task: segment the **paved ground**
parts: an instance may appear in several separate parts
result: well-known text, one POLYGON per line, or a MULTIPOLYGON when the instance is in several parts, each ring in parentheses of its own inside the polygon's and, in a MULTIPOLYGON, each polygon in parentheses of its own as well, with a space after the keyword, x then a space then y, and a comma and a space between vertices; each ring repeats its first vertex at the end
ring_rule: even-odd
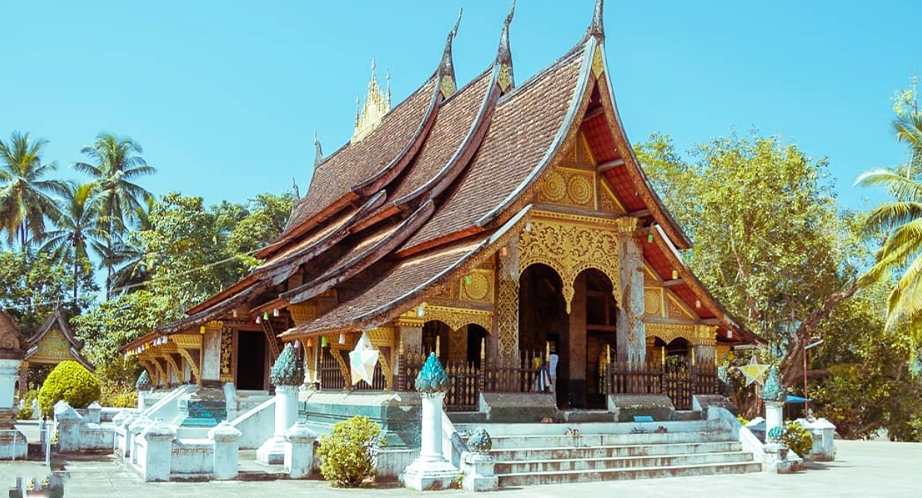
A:
MULTIPOLYGON (((503 490, 495 494, 500 497, 556 498, 566 495, 652 497, 701 496, 726 496, 735 495, 753 497, 805 496, 870 497, 912 497, 921 495, 917 464, 922 461, 922 444, 904 443, 837 441, 838 458, 833 462, 812 465, 807 471, 791 475, 746 474, 742 475, 686 477, 653 480, 617 481, 564 485, 547 485, 503 490)), ((251 498, 281 496, 310 496, 314 498, 386 497, 420 494, 393 486, 374 489, 345 490, 332 488, 325 482, 316 480, 300 481, 174 483, 142 483, 113 457, 96 457, 66 462, 71 478, 66 481, 65 494, 68 498, 175 497, 219 496, 223 498, 251 498)), ((44 470, 40 465, 24 462, 0 464, 0 476, 22 475, 44 470)), ((464 493, 457 491, 449 491, 444 494, 464 493)), ((425 496, 442 496, 428 492, 425 496)))

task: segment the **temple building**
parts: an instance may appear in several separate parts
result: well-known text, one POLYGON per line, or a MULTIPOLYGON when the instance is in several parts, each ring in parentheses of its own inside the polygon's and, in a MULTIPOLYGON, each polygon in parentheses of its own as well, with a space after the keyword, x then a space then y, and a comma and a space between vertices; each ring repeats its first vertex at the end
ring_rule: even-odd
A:
POLYGON ((668 395, 676 409, 689 409, 692 394, 717 392, 716 362, 734 345, 755 340, 709 293, 682 260, 681 252, 693 246, 652 188, 631 147, 620 118, 605 57, 601 1, 587 30, 571 49, 526 81, 516 82, 509 33, 513 12, 503 22, 496 54, 469 83, 456 82, 451 46, 459 25, 453 27, 430 77, 401 102, 392 106, 389 86, 384 89, 373 74, 350 141, 325 156, 318 142, 310 189, 294 206, 285 232, 257 254, 262 263, 251 274, 190 310, 185 319, 159 327, 123 348, 124 353, 137 356, 156 386, 196 383, 204 388, 232 383, 239 391, 269 390, 269 368, 287 341, 296 343, 307 370, 307 395, 330 392, 327 403, 360 393, 399 393, 413 390, 412 383, 427 353, 436 352, 454 382, 445 405, 450 412, 483 412, 495 393, 506 393, 552 405, 559 410, 605 410, 608 394, 653 393, 668 395), (352 383, 349 353, 364 336, 379 353, 372 380, 352 383))

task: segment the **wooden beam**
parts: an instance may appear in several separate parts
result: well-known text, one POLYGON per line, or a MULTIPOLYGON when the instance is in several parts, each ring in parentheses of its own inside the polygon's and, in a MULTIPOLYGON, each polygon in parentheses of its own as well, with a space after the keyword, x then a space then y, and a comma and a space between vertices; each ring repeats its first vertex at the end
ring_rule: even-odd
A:
POLYGON ((583 118, 583 122, 590 120, 600 115, 603 115, 605 111, 604 107, 600 106, 595 109, 586 113, 583 118))
POLYGON ((618 159, 609 161, 602 163, 597 166, 597 171, 602 172, 618 167, 623 166, 625 163, 623 159, 618 159))
POLYGON ((628 216, 638 218, 644 218, 652 215, 649 209, 642 209, 644 210, 640 210, 628 213, 626 216, 628 216))
POLYGON ((682 278, 678 278, 676 279, 675 279, 664 281, 664 287, 672 287, 684 284, 685 283, 683 279, 682 278))

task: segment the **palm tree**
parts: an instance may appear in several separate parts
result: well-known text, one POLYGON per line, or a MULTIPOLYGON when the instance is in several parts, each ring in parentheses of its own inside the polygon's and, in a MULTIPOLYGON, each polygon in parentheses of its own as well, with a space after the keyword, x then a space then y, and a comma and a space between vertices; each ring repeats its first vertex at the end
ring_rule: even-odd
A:
POLYGON ((0 202, 0 232, 7 230, 7 242, 11 247, 17 238, 22 251, 26 251, 30 237, 36 239, 42 235, 45 229, 45 218, 54 219, 59 212, 51 194, 64 192, 64 185, 59 180, 41 180, 45 175, 56 169, 56 162, 42 164, 41 156, 43 146, 48 142, 40 139, 32 140, 28 134, 13 131, 8 143, 0 142, 0 202))
POLYGON ((112 289, 115 294, 126 294, 141 289, 154 273, 157 262, 157 258, 155 254, 148 253, 139 239, 135 234, 152 229, 150 214, 155 201, 150 197, 135 213, 134 232, 125 237, 121 237, 113 246, 113 251, 103 257, 104 263, 113 265, 114 270, 112 277, 112 289))
POLYGON ((77 302, 81 262, 88 260, 90 250, 100 256, 106 248, 107 234, 97 223, 98 211, 97 204, 100 198, 94 191, 94 185, 90 183, 78 185, 72 182, 68 182, 63 196, 60 215, 55 222, 56 229, 45 233, 39 240, 43 245, 41 251, 50 251, 57 262, 66 262, 68 257, 72 258, 74 276, 73 299, 77 302))
MULTIPOLYGON (((141 207, 141 200, 151 198, 151 193, 133 181, 140 177, 155 173, 156 169, 148 165, 140 155, 144 152, 138 143, 127 137, 122 138, 108 133, 100 133, 93 144, 82 148, 80 152, 95 160, 95 165, 81 162, 74 163, 74 168, 91 176, 100 197, 98 222, 107 234, 106 245, 106 254, 113 255, 115 244, 122 236, 126 230, 126 225, 133 220, 135 211, 141 207)), ((106 297, 111 295, 111 281, 114 264, 109 257, 103 263, 107 270, 106 297)))
POLYGON ((901 115, 892 122, 898 140, 907 144, 910 154, 909 163, 896 169, 882 169, 866 172, 856 180, 856 185, 871 186, 883 186, 895 199, 882 204, 870 212, 865 224, 866 232, 872 235, 885 233, 886 237, 876 256, 875 264, 862 276, 862 282, 887 281, 895 274, 899 276, 888 299, 888 310, 887 327, 891 328, 901 321, 919 318, 919 313, 922 309, 922 184, 919 179, 922 174, 922 116, 918 113, 907 113, 901 115))

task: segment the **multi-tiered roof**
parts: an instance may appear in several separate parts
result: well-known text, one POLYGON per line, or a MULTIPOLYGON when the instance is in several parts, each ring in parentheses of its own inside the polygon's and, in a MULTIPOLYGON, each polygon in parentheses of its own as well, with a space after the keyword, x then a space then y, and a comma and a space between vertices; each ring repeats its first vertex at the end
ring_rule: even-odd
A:
POLYGON ((386 323, 442 289, 494 254, 520 227, 555 158, 582 133, 613 201, 612 213, 639 218, 657 235, 642 246, 646 263, 699 318, 719 323, 719 339, 751 338, 710 295, 682 261, 678 251, 692 244, 663 206, 636 159, 622 125, 611 88, 603 48, 602 0, 598 0, 590 27, 572 49, 522 84, 515 85, 509 35, 513 11, 505 19, 496 56, 486 69, 458 90, 452 61, 452 42, 459 25, 450 30, 438 68, 409 97, 389 111, 390 97, 373 80, 363 112, 357 118, 356 135, 338 150, 323 158, 319 146, 308 195, 297 201, 283 235, 256 254, 264 262, 247 277, 192 309, 186 319, 162 327, 137 342, 198 327, 211 320, 229 320, 234 309, 248 309, 246 320, 335 292, 335 303, 324 307, 315 318, 280 334, 286 340, 338 330, 358 330, 386 323))

